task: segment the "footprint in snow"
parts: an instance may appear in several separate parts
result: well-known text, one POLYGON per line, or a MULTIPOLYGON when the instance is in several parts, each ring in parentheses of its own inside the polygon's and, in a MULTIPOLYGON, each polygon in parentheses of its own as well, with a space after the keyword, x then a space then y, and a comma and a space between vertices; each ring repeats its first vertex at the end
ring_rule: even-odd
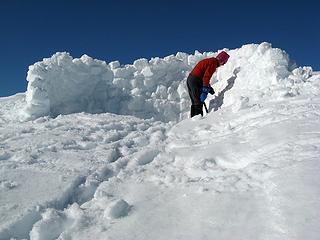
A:
POLYGON ((19 184, 14 181, 8 180, 0 180, 0 187, 6 189, 10 190, 11 189, 16 188, 19 184))
POLYGON ((74 140, 69 140, 62 143, 63 145, 63 149, 66 150, 89 150, 94 148, 98 145, 96 143, 92 142, 80 142, 80 143, 74 140))
POLYGON ((8 159, 12 156, 8 153, 0 150, 0 161, 8 160, 8 159))
POLYGON ((31 127, 32 128, 26 128, 21 130, 21 134, 23 134, 34 133, 35 131, 35 129, 31 127))

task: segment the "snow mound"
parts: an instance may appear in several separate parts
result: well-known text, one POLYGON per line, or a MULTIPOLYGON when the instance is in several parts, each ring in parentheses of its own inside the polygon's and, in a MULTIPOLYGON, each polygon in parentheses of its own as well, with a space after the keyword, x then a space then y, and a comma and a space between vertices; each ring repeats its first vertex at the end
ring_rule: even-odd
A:
MULTIPOLYGON (((201 53, 197 51, 191 55, 179 52, 175 55, 171 55, 163 58, 141 59, 136 60, 132 65, 121 65, 119 61, 107 63, 84 55, 80 58, 73 59, 67 52, 56 53, 50 58, 46 58, 29 67, 27 79, 28 87, 26 94, 26 107, 23 112, 27 118, 36 118, 41 116, 65 114, 80 112, 96 113, 107 112, 126 115, 132 115, 142 118, 152 118, 166 122, 184 119, 188 116, 190 101, 186 87, 186 78, 191 70, 199 60, 208 57, 214 56, 219 52, 207 52, 201 53)), ((304 93, 304 89, 318 92, 317 88, 303 88, 312 74, 312 69, 309 67, 297 68, 284 51, 277 48, 272 48, 271 43, 264 43, 258 44, 251 44, 245 45, 238 49, 231 50, 225 49, 231 56, 229 62, 218 70, 211 79, 211 83, 217 91, 216 96, 208 98, 211 108, 216 110, 220 107, 234 104, 234 111, 256 104, 261 97, 278 98, 294 96, 304 93)))
POLYGON ((233 112, 258 104, 263 100, 269 99, 273 100, 276 99, 280 100, 285 98, 299 95, 305 93, 310 94, 310 90, 316 90, 313 95, 318 95, 317 87, 311 87, 309 81, 312 75, 312 67, 297 67, 295 63, 291 60, 286 52, 278 48, 272 48, 272 44, 264 42, 260 44, 250 44, 242 46, 241 48, 228 51, 230 55, 230 59, 226 65, 218 69, 215 81, 211 82, 218 93, 215 97, 212 97, 210 103, 215 110, 223 105, 225 107, 232 105, 233 112))

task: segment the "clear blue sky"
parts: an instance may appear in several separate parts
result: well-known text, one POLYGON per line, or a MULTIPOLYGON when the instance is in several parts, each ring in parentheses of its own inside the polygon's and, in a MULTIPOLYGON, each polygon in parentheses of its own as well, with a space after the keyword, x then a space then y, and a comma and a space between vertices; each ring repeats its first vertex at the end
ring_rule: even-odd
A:
POLYGON ((315 1, 289 1, 274 0, 262 1, 233 1, 223 0, 219 1, 209 0, 115 0, 111 1, 83 0, 37 0, 0 0, 0 47, 1 51, 0 64, 0 96, 8 96, 18 92, 24 92, 27 86, 26 77, 28 66, 58 51, 69 51, 73 57, 79 57, 84 54, 109 62, 118 59, 122 64, 130 63, 139 58, 163 57, 181 51, 189 53, 193 53, 195 49, 202 51, 215 51, 224 47, 232 49, 248 43, 258 43, 267 41, 289 53, 290 57, 300 65, 312 66, 316 70, 320 70, 320 4, 315 1))

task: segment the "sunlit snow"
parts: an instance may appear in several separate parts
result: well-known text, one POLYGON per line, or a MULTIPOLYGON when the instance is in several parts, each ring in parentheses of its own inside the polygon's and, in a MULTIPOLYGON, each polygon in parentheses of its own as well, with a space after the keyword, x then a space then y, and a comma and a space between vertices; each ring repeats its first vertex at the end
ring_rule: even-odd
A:
POLYGON ((197 62, 206 57, 215 56, 217 52, 187 54, 181 52, 164 58, 138 59, 131 65, 123 65, 117 61, 108 63, 85 56, 74 58, 67 53, 57 53, 29 67, 27 92, 0 98, 0 239, 30 239, 34 240, 67 239, 121 239, 132 240, 167 239, 284 240, 319 239, 320 230, 320 124, 320 74, 309 67, 297 66, 282 49, 273 48, 269 43, 243 45, 240 49, 225 50, 230 54, 230 61, 218 70, 210 80, 216 94, 207 98, 208 114, 189 119, 190 101, 186 87, 186 78, 197 62))

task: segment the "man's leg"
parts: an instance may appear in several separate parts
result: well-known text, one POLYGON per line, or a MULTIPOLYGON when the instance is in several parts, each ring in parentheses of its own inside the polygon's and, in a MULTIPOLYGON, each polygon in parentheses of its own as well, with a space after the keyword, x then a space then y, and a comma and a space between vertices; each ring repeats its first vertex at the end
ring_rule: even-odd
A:
POLYGON ((200 100, 200 95, 202 84, 201 80, 199 78, 195 77, 189 75, 188 79, 187 80, 187 85, 190 98, 192 103, 191 108, 191 117, 192 117, 199 114, 203 115, 202 106, 202 104, 200 100))

